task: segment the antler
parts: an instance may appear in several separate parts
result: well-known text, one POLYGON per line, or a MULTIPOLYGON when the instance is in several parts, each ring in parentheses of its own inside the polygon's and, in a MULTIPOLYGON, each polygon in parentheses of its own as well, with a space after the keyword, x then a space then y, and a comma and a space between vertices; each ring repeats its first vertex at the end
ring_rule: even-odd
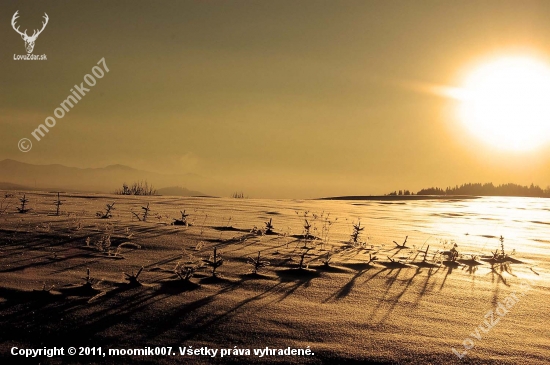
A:
POLYGON ((35 30, 31 38, 36 38, 45 28, 48 23, 49 19, 48 15, 45 13, 46 14, 42 17, 45 18, 45 22, 42 22, 42 29, 39 31, 35 30))
POLYGON ((26 33, 26 29, 24 33, 20 31, 19 30, 19 25, 16 29, 16 20, 19 16, 18 15, 18 11, 15 11, 17 12, 13 15, 11 23, 14 30, 22 36, 24 36, 28 37, 26 33))
POLYGON ((42 17, 46 20, 42 23, 42 29, 38 30, 34 30, 33 35, 29 37, 26 32, 27 30, 26 28, 24 32, 19 31, 19 27, 18 25, 16 29, 16 19, 19 18, 18 11, 16 11, 16 12, 12 18, 12 22, 11 23, 14 30, 22 36, 29 39, 36 39, 38 36, 45 28, 48 23, 49 19, 48 15, 46 14, 42 17))

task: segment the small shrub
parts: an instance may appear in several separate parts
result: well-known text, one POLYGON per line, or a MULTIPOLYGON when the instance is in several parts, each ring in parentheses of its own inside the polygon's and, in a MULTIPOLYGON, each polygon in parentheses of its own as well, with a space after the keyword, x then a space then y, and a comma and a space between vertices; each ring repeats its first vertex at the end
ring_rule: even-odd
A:
POLYGON ((302 270, 307 268, 307 265, 304 266, 304 261, 306 256, 311 249, 314 249, 312 248, 304 248, 301 254, 300 253, 299 269, 302 270))
POLYGON ((271 219, 267 222, 265 222, 265 233, 268 234, 272 234, 274 229, 274 226, 272 224, 272 218, 269 218, 271 219))
MULTIPOLYGON (((501 235, 499 239, 500 243, 500 253, 498 249, 491 253, 493 254, 492 260, 500 262, 503 262, 509 259, 509 255, 505 252, 504 245, 504 237, 501 235)), ((513 254, 516 252, 514 251, 511 253, 513 254)))
POLYGON ((329 267, 332 259, 332 252, 328 251, 326 255, 325 259, 322 260, 322 262, 325 267, 329 267))
POLYGON ((205 244, 205 242, 203 241, 199 241, 195 247, 195 248, 196 251, 200 251, 203 247, 205 244))
POLYGON ((248 259, 248 263, 253 266, 252 271, 253 274, 257 274, 257 272, 261 269, 270 265, 270 262, 266 260, 261 259, 261 253, 259 250, 256 258, 249 257, 248 259))
POLYGON ((66 227, 70 230, 74 230, 78 231, 82 229, 82 223, 80 218, 74 213, 69 213, 68 216, 68 227, 66 227))
POLYGON ((17 207, 17 211, 18 209, 19 213, 24 214, 31 210, 32 209, 26 208, 26 204, 30 201, 27 199, 26 200, 26 195, 24 194, 23 198, 21 198, 19 199, 21 203, 21 207, 17 207))
POLYGON ((374 262, 378 260, 379 259, 375 256, 372 256, 372 254, 369 254, 369 262, 368 260, 367 265, 369 265, 374 262))
POLYGON ((56 216, 59 216, 60 212, 60 206, 64 204, 63 201, 60 200, 60 194, 58 191, 57 195, 57 199, 54 203, 54 204, 56 207, 56 216))
MULTIPOLYGON (((261 236, 265 235, 266 233, 265 229, 261 229, 256 226, 254 226, 250 231, 251 234, 261 236)), ((241 240, 246 240, 247 236, 248 235, 246 235, 242 237, 241 240)))
POLYGON ((426 262, 428 255, 429 248, 430 246, 428 245, 425 251, 421 251, 422 254, 423 252, 423 258, 422 262, 426 262))
POLYGON ((355 246, 360 245, 360 236, 361 234, 364 229, 364 227, 361 227, 360 220, 359 220, 357 224, 353 224, 353 231, 350 237, 350 242, 355 246))
POLYGON ((202 267, 202 265, 191 253, 188 260, 184 262, 185 261, 178 261, 174 269, 174 273, 182 280, 185 282, 189 282, 194 273, 202 267))
POLYGON ((92 287, 97 281, 96 279, 91 277, 89 268, 87 268, 87 273, 86 277, 82 278, 85 282, 83 285, 84 288, 87 288, 92 289, 92 287))
POLYGON ((308 221, 307 219, 304 219, 305 223, 304 221, 303 229, 304 227, 303 234, 304 238, 307 239, 313 236, 311 234, 310 231, 312 226, 311 225, 308 221))
POLYGON ((142 205, 141 209, 143 210, 141 218, 140 215, 138 213, 132 212, 133 215, 140 221, 146 221, 149 213, 150 212, 149 203, 147 203, 147 206, 143 207, 142 205))
POLYGON ((96 214, 97 217, 103 219, 108 219, 112 218, 112 211, 116 209, 114 207, 115 203, 114 201, 112 204, 106 204, 105 212, 101 211, 98 211, 96 214))
POLYGON ((185 213, 187 212, 184 210, 185 211, 180 211, 181 215, 181 219, 173 219, 172 225, 190 226, 188 225, 190 225, 187 220, 187 217, 190 215, 185 213))
POLYGON ((98 251, 105 253, 109 252, 109 250, 111 246, 111 242, 110 237, 111 237, 108 233, 107 235, 103 235, 95 244, 95 248, 96 247, 98 251))
POLYGON ((185 282, 189 282, 191 278, 194 274, 196 272, 197 268, 196 266, 184 264, 185 263, 177 262, 175 269, 174 267, 174 272, 179 278, 185 282))
MULTIPOLYGON (((339 218, 335 218, 332 222, 329 218, 331 213, 328 213, 324 219, 322 228, 321 232, 321 236, 323 245, 329 243, 330 231, 331 227, 338 219, 339 218)), ((323 217, 323 214, 320 216, 323 217)))
POLYGON ((404 242, 401 244, 399 244, 395 241, 392 242, 399 248, 409 248, 406 245, 406 241, 407 243, 408 236, 406 236, 404 242))
POLYGON ((54 289, 55 285, 53 285, 48 288, 47 289, 46 284, 44 281, 42 289, 39 290, 33 289, 33 292, 43 294, 48 294, 54 289))
POLYGON ((206 265, 211 267, 212 269, 212 276, 216 276, 216 269, 221 266, 223 265, 223 258, 218 254, 217 253, 217 249, 218 248, 214 247, 213 255, 211 255, 209 259, 204 259, 203 261, 206 265))
POLYGON ((459 253, 457 249, 458 245, 455 242, 451 241, 452 244, 453 242, 453 246, 450 250, 446 251, 443 252, 443 256, 449 261, 455 263, 459 256, 459 253))
POLYGON ((125 273, 124 274, 126 278, 126 280, 128 280, 130 285, 141 285, 141 284, 138 279, 139 276, 145 267, 142 266, 139 271, 135 274, 132 272, 131 274, 125 273))
POLYGON ((131 232, 129 227, 126 227, 125 230, 125 234, 127 239, 129 239, 133 238, 134 234, 135 233, 131 232))

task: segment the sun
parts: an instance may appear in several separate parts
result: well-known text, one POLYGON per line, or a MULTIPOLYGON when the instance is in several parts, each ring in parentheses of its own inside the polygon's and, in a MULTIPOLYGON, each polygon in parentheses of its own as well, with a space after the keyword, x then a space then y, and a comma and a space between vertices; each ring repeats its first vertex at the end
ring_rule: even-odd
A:
POLYGON ((538 148, 550 142, 550 67, 545 63, 533 57, 517 56, 499 58, 481 65, 470 72, 465 79, 462 87, 453 91, 452 96, 459 100, 458 110, 458 116, 470 132, 480 139, 496 148, 517 151, 526 151, 538 148))

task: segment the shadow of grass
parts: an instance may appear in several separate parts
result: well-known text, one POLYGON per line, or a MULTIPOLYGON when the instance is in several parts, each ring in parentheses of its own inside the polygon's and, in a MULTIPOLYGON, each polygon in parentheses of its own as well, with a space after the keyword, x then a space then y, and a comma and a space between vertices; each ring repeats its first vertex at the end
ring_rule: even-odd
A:
POLYGON ((317 271, 308 269, 292 268, 289 269, 284 269, 275 271, 276 274, 282 282, 301 281, 309 281, 322 275, 317 271))
POLYGON ((174 295, 195 290, 200 288, 200 284, 195 283, 190 281, 185 281, 178 278, 176 279, 172 279, 164 280, 158 283, 159 287, 158 292, 164 294, 169 294, 174 295))
POLYGON ((240 276, 243 281, 246 280, 272 280, 276 279, 275 277, 264 274, 258 273, 246 273, 248 274, 244 274, 240 275, 240 276))

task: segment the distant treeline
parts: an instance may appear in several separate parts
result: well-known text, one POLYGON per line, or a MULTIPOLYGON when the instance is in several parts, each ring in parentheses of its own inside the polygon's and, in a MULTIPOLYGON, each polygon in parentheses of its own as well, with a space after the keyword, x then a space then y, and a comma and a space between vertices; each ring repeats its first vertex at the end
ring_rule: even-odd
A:
POLYGON ((118 189, 114 191, 114 194, 121 195, 141 195, 145 196, 156 195, 156 191, 153 187, 153 185, 149 185, 146 181, 140 181, 138 182, 134 182, 130 187, 127 183, 123 183, 122 189, 118 189))
MULTIPOLYGON (((545 189, 533 184, 529 186, 522 186, 517 184, 509 183, 496 186, 491 183, 468 183, 453 187, 448 187, 445 189, 434 187, 422 189, 415 194, 418 195, 466 195, 489 196, 507 196, 530 197, 550 197, 550 186, 545 189)), ((393 192, 387 195, 414 195, 408 190, 401 190, 393 192)))

